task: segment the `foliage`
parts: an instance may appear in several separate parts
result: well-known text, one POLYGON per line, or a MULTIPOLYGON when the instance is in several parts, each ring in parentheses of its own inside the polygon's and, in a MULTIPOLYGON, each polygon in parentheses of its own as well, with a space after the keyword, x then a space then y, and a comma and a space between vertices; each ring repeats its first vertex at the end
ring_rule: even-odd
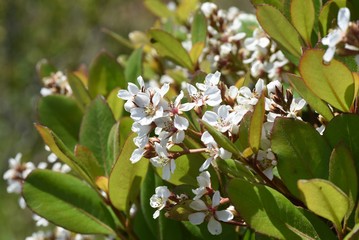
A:
POLYGON ((87 73, 80 70, 65 75, 57 70, 46 71, 50 67, 46 62, 39 66, 44 88, 40 91, 44 96, 38 106, 39 122, 36 127, 44 141, 60 160, 72 169, 58 173, 21 164, 15 158, 12 165, 21 166, 9 170, 4 176, 12 187, 20 178, 27 205, 38 215, 73 232, 110 235, 117 239, 175 238, 206 239, 218 235, 226 239, 266 238, 285 239, 343 239, 358 235, 358 160, 359 148, 356 127, 359 123, 357 62, 352 58, 359 55, 359 25, 350 21, 350 13, 355 16, 357 11, 349 1, 342 6, 336 19, 338 27, 331 31, 327 6, 337 1, 330 1, 323 5, 321 1, 254 1, 258 23, 253 16, 234 9, 227 11, 220 9, 213 3, 185 0, 167 6, 159 0, 144 2, 149 10, 159 17, 155 26, 146 33, 134 32, 130 40, 120 38, 120 42, 134 49, 128 58, 117 60, 104 51, 98 55, 87 73), (147 237, 141 229, 150 233, 147 237))

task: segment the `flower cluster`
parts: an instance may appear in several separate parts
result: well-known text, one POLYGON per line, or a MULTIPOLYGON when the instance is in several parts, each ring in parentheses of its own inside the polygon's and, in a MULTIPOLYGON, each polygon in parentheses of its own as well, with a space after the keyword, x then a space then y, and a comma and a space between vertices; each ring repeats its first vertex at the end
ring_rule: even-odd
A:
POLYGON ((51 73, 51 75, 43 78, 42 81, 45 87, 41 88, 40 93, 42 96, 46 96, 56 94, 71 96, 72 94, 72 90, 67 79, 67 76, 62 73, 64 72, 58 71, 55 73, 51 73))

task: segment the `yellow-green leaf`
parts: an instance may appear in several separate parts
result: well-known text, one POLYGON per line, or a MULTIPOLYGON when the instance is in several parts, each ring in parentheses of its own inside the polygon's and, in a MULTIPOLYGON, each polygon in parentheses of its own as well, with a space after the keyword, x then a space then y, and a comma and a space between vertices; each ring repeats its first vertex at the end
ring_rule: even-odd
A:
POLYGON ((254 153, 258 152, 260 146, 261 140, 262 127, 264 119, 265 111, 265 99, 264 95, 260 95, 262 96, 259 98, 254 110, 251 120, 249 132, 249 144, 252 149, 254 153))
POLYGON ((299 69, 302 77, 307 86, 320 98, 341 111, 345 112, 349 112, 354 96, 354 80, 351 71, 342 63, 334 59, 328 64, 324 64, 322 59, 324 54, 324 50, 314 49, 306 50, 300 61, 299 69))
POLYGON ((148 35, 149 33, 150 40, 154 48, 157 50, 158 54, 164 57, 167 57, 178 64, 190 70, 194 70, 194 66, 190 57, 186 50, 185 50, 180 42, 172 35, 162 30, 156 29, 151 29, 153 30, 149 30, 148 35))
POLYGON ((294 88, 306 101, 310 106, 311 107, 320 114, 328 121, 329 121, 333 118, 333 114, 332 112, 326 103, 325 103, 307 87, 303 79, 296 75, 292 74, 284 74, 284 78, 288 80, 294 88))
POLYGON ((334 223, 336 227, 340 232, 341 228, 341 222, 346 214, 348 210, 349 206, 349 200, 345 193, 336 186, 331 182, 323 179, 313 179, 309 180, 298 180, 298 188, 302 195, 302 199, 308 208, 308 209, 312 211, 318 215, 327 219, 334 223))
POLYGON ((311 45, 311 34, 314 26, 315 18, 315 10, 314 5, 312 0, 292 0, 290 9, 291 15, 291 19, 294 26, 299 33, 305 41, 307 43, 307 47, 311 45))
POLYGON ((279 10, 272 6, 268 5, 258 5, 257 8, 257 18, 260 24, 266 33, 277 42, 279 43, 279 45, 291 54, 296 58, 299 59, 302 53, 302 45, 301 38, 297 31, 279 10))

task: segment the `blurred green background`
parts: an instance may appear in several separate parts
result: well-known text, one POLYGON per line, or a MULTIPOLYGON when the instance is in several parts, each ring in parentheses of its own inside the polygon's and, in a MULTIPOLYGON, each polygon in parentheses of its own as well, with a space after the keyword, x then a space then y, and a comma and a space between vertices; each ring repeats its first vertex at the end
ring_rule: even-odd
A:
MULTIPOLYGON (((8 167, 8 159, 15 156, 17 152, 23 153, 23 160, 36 162, 45 161, 47 155, 44 150, 44 146, 33 126, 36 121, 36 104, 39 98, 40 80, 37 76, 35 66, 38 61, 45 58, 64 72, 78 68, 82 64, 89 65, 98 52, 105 49, 115 56, 129 52, 113 39, 101 31, 102 28, 107 28, 126 37, 132 30, 140 30, 144 31, 152 25, 155 19, 144 7, 143 0, 80 0, 74 1, 52 0, 0 0, 0 94, 1 98, 0 109, 0 171, 1 177, 8 167)), ((0 240, 24 239, 32 234, 36 229, 29 210, 21 210, 17 203, 18 195, 6 193, 6 182, 0 181, 0 240)), ((251 10, 249 0, 222 0, 216 2, 220 7, 227 8, 232 5, 246 11, 251 10)))

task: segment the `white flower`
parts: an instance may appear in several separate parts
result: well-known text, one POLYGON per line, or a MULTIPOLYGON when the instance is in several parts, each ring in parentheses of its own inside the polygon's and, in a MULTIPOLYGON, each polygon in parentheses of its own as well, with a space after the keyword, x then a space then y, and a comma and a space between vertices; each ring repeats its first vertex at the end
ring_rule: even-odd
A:
POLYGON ((205 172, 200 173, 200 175, 196 178, 199 186, 198 188, 192 190, 193 193, 197 195, 192 199, 196 200, 199 199, 204 195, 207 193, 208 189, 211 189, 211 185, 210 174, 208 171, 203 171, 205 172))
POLYGON ((183 112, 189 111, 194 108, 196 104, 194 103, 187 103, 181 104, 181 101, 184 95, 182 90, 179 95, 176 98, 173 104, 170 105, 170 111, 171 113, 174 117, 174 127, 179 130, 186 130, 188 127, 189 123, 187 119, 183 117, 179 116, 179 115, 183 114, 183 112))
POLYGON ((219 191, 215 191, 212 200, 211 206, 207 206, 202 200, 194 200, 190 205, 191 208, 200 212, 193 213, 188 216, 190 222, 195 225, 198 225, 204 222, 205 218, 209 218, 207 227, 209 232, 213 235, 219 235, 222 231, 222 227, 219 221, 226 222, 231 221, 234 217, 231 211, 225 210, 218 211, 217 208, 219 206, 221 197, 219 191))
POLYGON ((264 80, 263 79, 259 79, 256 84, 254 89, 253 92, 247 87, 241 87, 239 90, 239 94, 237 98, 237 102, 239 106, 238 108, 242 109, 242 108, 252 111, 254 107, 257 103, 260 96, 265 88, 264 80))
POLYGON ((150 159, 151 163, 156 167, 161 167, 163 168, 162 173, 162 178, 166 180, 168 180, 170 177, 171 173, 173 174, 176 167, 175 162, 175 160, 169 157, 168 153, 165 147, 164 147, 160 144, 156 142, 155 145, 155 149, 158 156, 154 157, 150 159))
POLYGON ((214 160, 219 157, 223 159, 227 159, 231 158, 232 154, 223 148, 218 148, 218 146, 214 139, 209 133, 210 132, 206 131, 202 134, 201 140, 207 147, 207 152, 208 152, 210 156, 202 165, 199 170, 199 171, 203 171, 207 169, 209 167, 213 160, 214 160))
POLYGON ((226 105, 222 105, 218 108, 217 113, 212 111, 206 111, 202 118, 203 120, 216 128, 221 132, 223 133, 228 131, 233 132, 233 130, 236 130, 236 127, 243 117, 245 113, 246 112, 240 112, 232 111, 230 114, 231 107, 226 105))
POLYGON ((323 45, 327 45, 329 47, 328 48, 323 56, 323 60, 328 63, 329 62, 333 59, 336 49, 336 45, 342 41, 346 33, 347 29, 349 25, 350 17, 350 12, 348 8, 341 8, 338 13, 337 24, 338 22, 338 27, 331 32, 325 37, 321 40, 323 45))
POLYGON ((43 226, 45 227, 48 226, 49 222, 44 218, 40 217, 39 215, 33 214, 32 218, 34 218, 32 219, 36 222, 36 226, 38 227, 43 226))
POLYGON ((155 193, 150 199, 150 204, 152 208, 157 208, 157 209, 153 215, 154 220, 155 219, 159 216, 160 212, 166 205, 166 203, 171 193, 168 189, 167 186, 160 186, 155 188, 155 193))
POLYGON ((134 103, 133 102, 134 97, 140 92, 143 92, 145 88, 144 82, 142 77, 140 75, 137 79, 137 83, 138 82, 140 87, 138 87, 134 84, 130 82, 129 84, 128 82, 128 90, 119 90, 118 94, 117 96, 122 99, 127 101, 124 106, 124 107, 126 111, 130 112, 131 108, 135 107, 134 103))
POLYGON ((195 102, 195 106, 198 107, 205 105, 214 106, 218 106, 222 101, 221 97, 221 93, 218 87, 209 87, 204 91, 206 92, 201 91, 198 91, 197 88, 190 84, 187 84, 187 89, 191 99, 194 104, 195 102))
POLYGON ((66 75, 65 75, 60 71, 59 71, 55 73, 51 73, 51 75, 47 77, 44 77, 42 80, 45 86, 39 91, 42 96, 46 96, 54 94, 60 94, 69 96, 72 94, 72 90, 68 82, 66 75))
POLYGON ((201 5, 201 9, 203 13, 207 18, 211 15, 212 15, 213 12, 217 10, 217 5, 213 3, 209 2, 206 2, 201 5))
POLYGON ((35 169, 35 165, 31 162, 21 163, 21 159, 22 155, 21 153, 18 153, 15 158, 10 158, 9 161, 9 167, 10 167, 4 174, 2 179, 7 180, 8 185, 7 190, 8 193, 21 193, 22 181, 29 175, 31 171, 35 169))
POLYGON ((156 92, 152 97, 148 92, 144 93, 140 92, 134 98, 134 102, 136 106, 136 107, 130 109, 131 117, 132 119, 142 125, 150 125, 154 120, 165 116, 163 106, 161 103, 162 95, 158 92, 156 92))

